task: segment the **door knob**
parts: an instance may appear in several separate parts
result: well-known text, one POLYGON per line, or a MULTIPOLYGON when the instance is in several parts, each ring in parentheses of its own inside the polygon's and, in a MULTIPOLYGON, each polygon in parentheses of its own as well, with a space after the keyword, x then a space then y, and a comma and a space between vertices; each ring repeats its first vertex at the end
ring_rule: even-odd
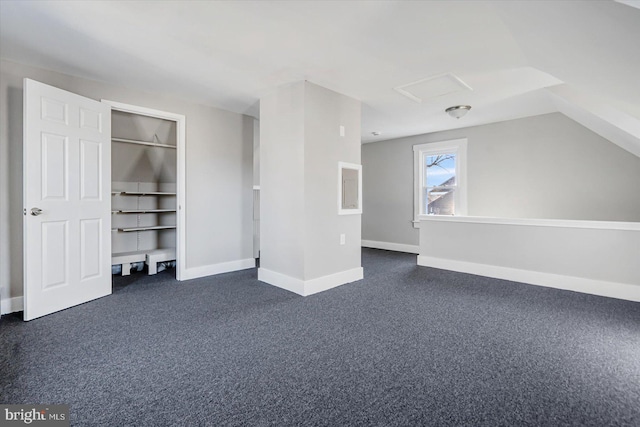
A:
POLYGON ((35 207, 33 208, 31 208, 31 215, 33 216, 37 216, 41 214, 42 214, 43 211, 39 208, 35 207))

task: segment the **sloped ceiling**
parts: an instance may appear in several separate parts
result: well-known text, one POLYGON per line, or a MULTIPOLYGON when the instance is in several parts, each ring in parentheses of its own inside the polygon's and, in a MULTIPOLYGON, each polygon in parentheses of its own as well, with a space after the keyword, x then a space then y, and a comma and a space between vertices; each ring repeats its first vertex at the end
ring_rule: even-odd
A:
POLYGON ((620 1, 513 1, 347 2, 301 1, 174 2, 52 1, 46 2, 0 1, 0 57, 87 78, 176 96, 258 117, 260 98, 276 86, 305 79, 363 101, 363 142, 469 126, 558 111, 567 113, 581 97, 590 96, 591 107, 574 106, 581 111, 581 123, 600 133, 609 126, 616 127, 615 111, 625 115, 624 148, 640 146, 640 135, 635 124, 640 122, 640 10, 620 1), (416 102, 393 89, 399 86, 451 71, 473 89, 416 102), (461 120, 452 119, 443 112, 446 107, 458 104, 472 104, 472 111, 461 120), (373 130, 383 134, 374 138, 373 130), (604 110, 608 119, 599 116, 604 110))

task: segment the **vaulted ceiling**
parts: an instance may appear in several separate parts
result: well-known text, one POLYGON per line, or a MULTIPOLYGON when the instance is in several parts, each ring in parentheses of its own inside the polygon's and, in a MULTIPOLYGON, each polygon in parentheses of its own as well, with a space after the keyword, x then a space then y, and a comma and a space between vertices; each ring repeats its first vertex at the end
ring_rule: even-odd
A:
POLYGON ((0 57, 82 77, 171 95, 259 117, 259 98, 277 86, 305 79, 363 101, 362 129, 364 142, 476 125, 556 111, 562 112, 640 157, 640 2, 633 0, 609 1, 526 1, 239 1, 217 2, 193 1, 46 1, 0 1, 0 57), (471 104, 473 109, 459 121, 446 116, 443 109, 456 104, 471 104), (407 90, 422 93, 419 100, 404 95, 396 88, 438 76, 424 86, 407 86, 407 90), (454 76, 465 84, 453 87, 454 76))

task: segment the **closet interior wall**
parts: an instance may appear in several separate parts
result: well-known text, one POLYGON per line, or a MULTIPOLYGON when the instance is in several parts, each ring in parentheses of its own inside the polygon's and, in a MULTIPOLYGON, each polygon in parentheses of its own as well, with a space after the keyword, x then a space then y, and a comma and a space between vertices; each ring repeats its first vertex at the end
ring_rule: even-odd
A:
POLYGON ((122 254, 140 253, 141 257, 157 249, 173 249, 173 256, 171 260, 175 259, 176 235, 176 181, 177 175, 176 122, 137 114, 112 110, 112 160, 111 164, 112 180, 112 264, 122 264, 122 254))

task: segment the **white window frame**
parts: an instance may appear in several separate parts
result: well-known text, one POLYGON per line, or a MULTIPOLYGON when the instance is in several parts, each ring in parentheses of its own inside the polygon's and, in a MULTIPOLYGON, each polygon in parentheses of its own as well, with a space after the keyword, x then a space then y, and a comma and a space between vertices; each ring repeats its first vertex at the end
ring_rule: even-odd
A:
POLYGON ((456 157, 456 188, 454 192, 455 216, 467 216, 467 138, 436 142, 416 145, 413 146, 414 156, 414 217, 413 224, 416 229, 421 218, 434 215, 420 212, 423 205, 424 191, 424 161, 426 157, 442 153, 455 153, 456 157))

